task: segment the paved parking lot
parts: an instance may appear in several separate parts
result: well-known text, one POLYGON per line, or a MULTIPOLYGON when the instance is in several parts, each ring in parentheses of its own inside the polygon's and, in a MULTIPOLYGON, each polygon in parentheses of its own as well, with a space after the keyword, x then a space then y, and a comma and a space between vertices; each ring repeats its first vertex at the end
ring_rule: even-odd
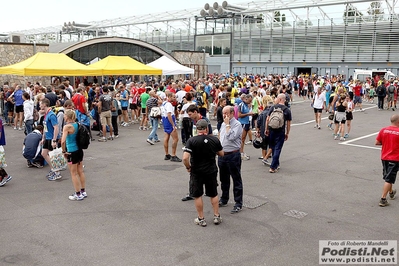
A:
MULTIPOLYGON (((69 171, 63 171, 63 180, 50 182, 45 178, 48 168, 38 169, 27 168, 25 161, 21 154, 23 133, 6 127, 7 144, 6 149, 8 166, 6 170, 13 176, 13 180, 0 189, 0 213, 1 231, 0 265, 229 265, 318 265, 319 240, 399 240, 397 229, 399 205, 399 199, 392 201, 390 206, 383 208, 378 206, 383 183, 379 148, 374 146, 375 134, 383 127, 388 125, 392 111, 378 111, 376 105, 364 104, 366 112, 355 112, 350 137, 345 143, 333 139, 331 132, 327 127, 327 115, 323 113, 322 130, 313 129, 313 112, 309 101, 297 101, 292 104, 293 124, 289 139, 284 145, 281 158, 281 171, 271 175, 258 159, 261 152, 246 144, 245 151, 251 156, 251 160, 243 162, 242 172, 246 207, 239 214, 230 214, 231 204, 221 209, 223 224, 216 226, 210 223, 204 229, 193 223, 196 213, 193 202, 183 202, 179 199, 188 192, 188 175, 183 164, 163 160, 164 155, 162 143, 151 146, 145 142, 149 131, 139 131, 137 124, 121 129, 120 138, 106 143, 93 142, 85 153, 85 168, 88 198, 80 202, 69 201, 68 197, 73 191, 69 171)), ((210 202, 205 198, 205 216, 209 222, 212 215, 210 202)), ((157 130, 161 137, 163 130, 157 130)), ((181 143, 178 148, 181 157, 181 143)))

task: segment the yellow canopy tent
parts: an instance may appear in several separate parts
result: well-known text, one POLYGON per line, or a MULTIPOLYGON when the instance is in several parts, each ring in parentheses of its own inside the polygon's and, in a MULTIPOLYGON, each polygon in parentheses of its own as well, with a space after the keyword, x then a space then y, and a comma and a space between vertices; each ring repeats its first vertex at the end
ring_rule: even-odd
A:
POLYGON ((137 61, 128 56, 107 56, 107 57, 97 62, 90 65, 91 68, 97 69, 102 71, 101 75, 162 75, 162 70, 148 66, 137 61))
POLYGON ((21 62, 8 66, 0 67, 0 74, 7 74, 25 76, 94 76, 101 75, 101 71, 96 69, 92 69, 90 66, 86 66, 72 59, 65 54, 51 53, 42 53, 40 52, 25 60, 21 62))

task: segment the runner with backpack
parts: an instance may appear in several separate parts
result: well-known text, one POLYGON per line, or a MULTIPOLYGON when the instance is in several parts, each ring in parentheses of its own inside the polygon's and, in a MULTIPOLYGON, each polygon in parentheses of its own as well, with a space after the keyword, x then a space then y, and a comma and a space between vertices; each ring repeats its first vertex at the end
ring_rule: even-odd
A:
POLYGON ((266 122, 266 128, 265 135, 269 137, 269 144, 272 151, 272 162, 270 166, 269 173, 276 173, 280 168, 280 156, 284 141, 288 140, 288 136, 290 131, 291 121, 292 119, 291 110, 287 107, 285 105, 286 98, 285 94, 279 94, 276 99, 276 104, 272 107, 270 109, 266 122))

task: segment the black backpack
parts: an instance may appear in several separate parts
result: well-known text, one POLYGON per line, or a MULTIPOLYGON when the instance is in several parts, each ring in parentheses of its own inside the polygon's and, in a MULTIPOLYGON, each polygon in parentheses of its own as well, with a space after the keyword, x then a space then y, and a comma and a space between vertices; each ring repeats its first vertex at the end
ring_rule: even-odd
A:
POLYGON ((197 105, 198 107, 202 107, 204 105, 203 92, 197 92, 196 95, 196 99, 197 105))
POLYGON ((83 124, 79 123, 78 124, 77 140, 77 144, 80 150, 81 149, 87 149, 90 143, 91 138, 88 130, 83 124))
POLYGON ((393 93, 395 92, 395 86, 391 84, 388 88, 388 92, 392 94, 393 93))

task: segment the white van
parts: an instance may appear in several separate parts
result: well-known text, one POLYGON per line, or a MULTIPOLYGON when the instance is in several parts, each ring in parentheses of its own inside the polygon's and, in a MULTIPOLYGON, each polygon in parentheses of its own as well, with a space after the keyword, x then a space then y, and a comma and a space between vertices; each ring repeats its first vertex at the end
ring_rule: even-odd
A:
POLYGON ((377 75, 381 77, 379 78, 384 78, 387 80, 389 80, 391 78, 395 78, 395 73, 394 75, 391 71, 380 69, 365 70, 363 69, 355 69, 354 71, 353 78, 354 80, 358 80, 363 82, 366 81, 366 77, 375 78, 377 75))

